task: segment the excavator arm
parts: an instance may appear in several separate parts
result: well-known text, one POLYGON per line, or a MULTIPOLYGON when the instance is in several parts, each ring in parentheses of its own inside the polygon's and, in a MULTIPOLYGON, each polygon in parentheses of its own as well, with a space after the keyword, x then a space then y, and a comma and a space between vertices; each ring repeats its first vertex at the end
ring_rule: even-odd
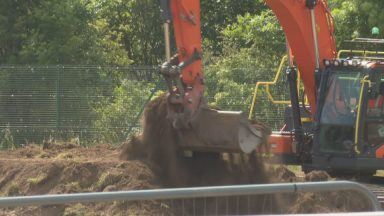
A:
MULTIPOLYGON (((172 122, 174 128, 178 130, 182 138, 181 143, 185 143, 192 139, 189 131, 193 131, 194 137, 206 146, 210 145, 209 150, 225 145, 231 146, 230 142, 235 142, 235 146, 222 148, 226 150, 235 148, 240 145, 242 151, 254 149, 258 146, 263 138, 262 130, 256 129, 250 125, 240 112, 224 112, 208 109, 203 97, 204 91, 204 76, 201 58, 202 53, 200 15, 200 0, 160 0, 161 6, 166 23, 173 23, 174 36, 176 41, 177 52, 173 57, 163 64, 160 70, 167 83, 168 89, 168 117, 172 122)), ((284 31, 295 62, 301 75, 313 114, 316 110, 316 96, 315 71, 321 69, 323 59, 333 59, 336 55, 335 43, 333 35, 333 20, 328 10, 326 0, 266 0, 266 3, 276 15, 284 31)))
POLYGON ((174 127, 179 128, 187 127, 189 119, 193 117, 195 113, 202 104, 202 99, 204 91, 204 76, 202 70, 202 64, 201 57, 202 51, 201 44, 200 13, 200 1, 161 0, 161 3, 166 22, 172 21, 173 25, 177 49, 177 53, 168 61, 162 65, 161 71, 167 82, 169 93, 169 118, 173 120, 174 127))
POLYGON ((331 14, 328 8, 326 0, 313 0, 309 1, 301 0, 266 0, 267 5, 272 9, 283 29, 290 47, 298 69, 302 78, 306 94, 308 98, 312 113, 316 113, 316 96, 315 75, 315 70, 324 68, 323 60, 336 58, 336 52, 333 19, 331 14), (311 10, 314 12, 314 22, 315 26, 312 25, 311 10), (316 48, 318 51, 318 56, 316 56, 316 48), (315 35, 312 29, 316 30, 315 35))

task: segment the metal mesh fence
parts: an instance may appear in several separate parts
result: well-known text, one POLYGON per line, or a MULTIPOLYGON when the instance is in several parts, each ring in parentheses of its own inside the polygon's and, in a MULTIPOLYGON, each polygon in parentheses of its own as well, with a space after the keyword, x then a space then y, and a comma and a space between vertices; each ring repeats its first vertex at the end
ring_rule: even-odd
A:
MULTIPOLYGON (((130 133, 140 130, 140 117, 146 103, 154 96, 165 90, 165 84, 157 72, 157 67, 151 66, 134 66, 122 67, 100 66, 0 66, 0 148, 6 148, 31 143, 41 143, 45 140, 52 139, 61 139, 87 145, 95 143, 118 143, 124 141, 130 133)), ((241 110, 248 113, 256 80, 244 80, 240 75, 249 71, 254 71, 254 68, 232 68, 233 72, 239 71, 239 76, 227 81, 229 86, 236 84, 231 88, 221 90, 215 86, 220 77, 206 78, 211 80, 207 82, 207 99, 210 104, 223 110, 241 110), (242 89, 237 94, 235 89, 242 89)), ((256 104, 255 117, 275 129, 281 128, 285 105, 276 105, 269 102, 263 88, 259 92, 256 104)), ((281 79, 276 87, 271 87, 271 92, 277 95, 276 99, 282 100, 287 98, 287 87, 281 79)), ((269 79, 275 75, 273 71, 263 71, 265 79, 269 79)))

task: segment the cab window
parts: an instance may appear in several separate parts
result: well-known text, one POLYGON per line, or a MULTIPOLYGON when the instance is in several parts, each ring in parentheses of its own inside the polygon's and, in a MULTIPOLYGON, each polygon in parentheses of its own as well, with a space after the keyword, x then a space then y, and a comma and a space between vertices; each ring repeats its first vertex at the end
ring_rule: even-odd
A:
POLYGON ((327 91, 324 105, 322 110, 320 122, 321 123, 319 137, 321 151, 326 152, 348 153, 353 148, 354 140, 354 130, 356 117, 356 113, 359 99, 359 95, 361 84, 361 80, 362 76, 360 72, 352 71, 336 71, 331 74, 328 82, 327 91))

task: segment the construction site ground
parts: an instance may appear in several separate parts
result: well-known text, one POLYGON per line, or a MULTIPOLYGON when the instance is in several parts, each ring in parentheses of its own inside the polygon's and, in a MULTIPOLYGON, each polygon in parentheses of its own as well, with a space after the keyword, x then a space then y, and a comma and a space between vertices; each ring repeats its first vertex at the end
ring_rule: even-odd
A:
MULTIPOLYGON (((176 186, 167 176, 161 175, 146 157, 127 158, 121 152, 121 148, 108 145, 101 145, 90 147, 83 147, 68 143, 52 144, 40 145, 29 145, 18 150, 0 151, 0 190, 1 196, 9 196, 70 193, 101 191, 136 190, 170 187, 176 186)), ((209 202, 205 213, 209 214, 264 213, 302 213, 325 212, 370 211, 370 204, 356 192, 342 192, 291 194, 268 197, 237 198, 229 201, 216 203, 215 210, 209 208, 209 202), (250 205, 245 205, 245 199, 250 205), (237 203, 236 209, 233 204, 237 203)), ((122 202, 61 205, 51 206, 35 206, 0 209, 0 215, 138 215, 158 215, 203 214, 192 208, 192 203, 187 201, 183 202, 184 207, 181 211, 177 200, 171 202, 159 200, 140 202, 122 202)), ((259 176, 248 177, 259 173, 248 173, 230 168, 223 162, 218 162, 217 158, 210 161, 206 158, 203 163, 209 163, 199 169, 198 174, 201 178, 195 178, 193 183, 186 183, 187 185, 176 185, 183 186, 220 185, 251 183, 256 182, 259 176)), ((328 180, 329 176, 322 172, 314 172, 305 176, 297 177, 295 173, 283 166, 274 166, 267 165, 263 181, 257 183, 328 180)), ((197 175, 197 170, 190 170, 191 175, 197 175)), ((199 204, 194 202, 193 206, 199 204)))

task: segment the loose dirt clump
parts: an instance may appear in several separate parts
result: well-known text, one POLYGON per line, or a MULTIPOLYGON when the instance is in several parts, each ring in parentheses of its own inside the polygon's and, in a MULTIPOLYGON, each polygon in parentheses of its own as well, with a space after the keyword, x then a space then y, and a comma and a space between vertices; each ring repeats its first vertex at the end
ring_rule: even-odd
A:
MULTIPOLYGON (((309 193, 299 193, 281 194, 276 197, 283 213, 301 214, 316 213, 350 212, 372 211, 372 207, 367 199, 356 191, 332 191, 331 192, 309 193)), ((335 181, 324 171, 313 171, 303 176, 297 177, 295 173, 294 173, 284 166, 278 166, 280 167, 270 168, 268 173, 273 182, 308 182, 331 181, 335 181)))
POLYGON ((269 177, 271 182, 297 182, 299 179, 294 172, 293 172, 286 167, 281 165, 276 168, 272 168, 272 167, 269 169, 268 174, 269 177))
MULTIPOLYGON (((359 193, 354 191, 336 191, 334 192, 308 193, 299 193, 289 209, 288 208, 288 212, 297 214, 300 213, 316 213, 320 212, 324 213, 339 212, 355 212, 370 211, 372 207, 367 199, 359 193)), ((312 171, 305 176, 305 181, 329 181, 334 180, 324 171, 312 171)))
POLYGON ((331 178, 329 174, 327 172, 323 171, 315 171, 317 170, 313 171, 305 175, 305 181, 310 182, 327 181, 331 179, 331 178))

